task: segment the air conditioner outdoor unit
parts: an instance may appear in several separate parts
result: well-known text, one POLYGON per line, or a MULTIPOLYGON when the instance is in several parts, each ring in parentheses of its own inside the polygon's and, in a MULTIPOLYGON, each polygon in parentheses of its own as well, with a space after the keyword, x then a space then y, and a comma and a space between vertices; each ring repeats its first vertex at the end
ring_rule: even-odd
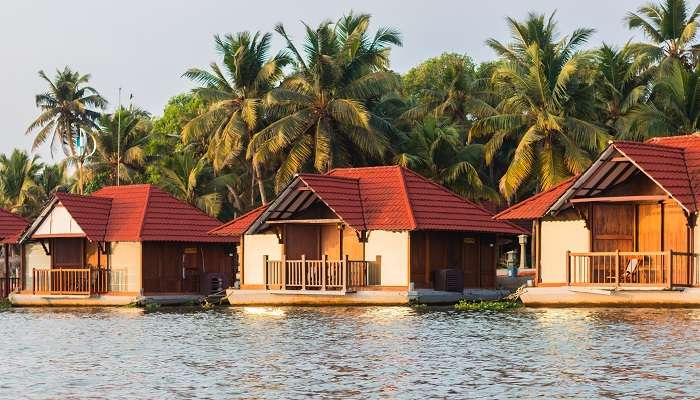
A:
POLYGON ((446 268, 434 271, 434 289, 439 291, 458 292, 462 292, 464 287, 463 273, 460 269, 454 268, 446 268))
POLYGON ((205 287, 206 294, 213 294, 219 292, 221 292, 226 288, 226 284, 224 275, 219 273, 210 273, 206 275, 206 278, 204 283, 205 287))

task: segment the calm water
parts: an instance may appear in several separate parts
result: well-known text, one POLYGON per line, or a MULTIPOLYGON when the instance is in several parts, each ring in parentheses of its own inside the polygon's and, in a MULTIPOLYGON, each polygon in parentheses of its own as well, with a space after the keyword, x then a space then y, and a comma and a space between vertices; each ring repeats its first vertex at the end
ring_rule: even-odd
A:
POLYGON ((0 312, 0 336, 2 356, 0 363, 0 398, 184 398, 454 398, 615 397, 673 398, 700 397, 700 310, 593 309, 565 310, 558 309, 520 310, 503 313, 460 313, 449 310, 418 310, 398 308, 238 308, 198 311, 167 309, 149 313, 134 309, 14 309, 0 312))

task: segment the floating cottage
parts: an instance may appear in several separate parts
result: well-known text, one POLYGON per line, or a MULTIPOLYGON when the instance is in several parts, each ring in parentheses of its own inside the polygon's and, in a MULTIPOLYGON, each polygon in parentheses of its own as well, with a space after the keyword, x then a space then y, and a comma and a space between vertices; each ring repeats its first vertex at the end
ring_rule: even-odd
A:
POLYGON ((496 288, 496 266, 499 243, 525 232, 507 221, 496 221, 490 212, 405 168, 392 167, 337 168, 325 175, 299 174, 268 206, 256 209, 210 232, 215 237, 228 238, 232 242, 240 242, 240 287, 228 290, 230 304, 404 304, 413 299, 423 302, 454 301, 470 291, 491 291, 496 288))
POLYGON ((695 252, 700 244, 700 230, 696 227, 700 201, 700 135, 654 138, 644 143, 620 141, 612 142, 583 174, 565 181, 555 188, 532 197, 498 214, 497 220, 531 220, 533 228, 533 263, 537 271, 535 288, 529 288, 523 298, 524 303, 532 305, 700 304, 700 263, 700 254, 695 252))
POLYGON ((221 237, 208 235, 207 232, 220 225, 219 221, 206 215, 196 208, 180 201, 160 189, 150 185, 126 185, 104 188, 88 196, 57 193, 41 212, 39 216, 19 237, 22 252, 20 269, 21 285, 10 297, 11 303, 19 305, 120 305, 142 300, 150 300, 162 303, 186 301, 221 291, 232 282, 234 251, 231 241, 221 237))

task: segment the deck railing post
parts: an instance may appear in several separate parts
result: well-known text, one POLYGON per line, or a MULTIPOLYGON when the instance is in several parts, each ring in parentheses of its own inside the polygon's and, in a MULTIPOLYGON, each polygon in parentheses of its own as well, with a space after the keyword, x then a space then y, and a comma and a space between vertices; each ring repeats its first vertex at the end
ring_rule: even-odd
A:
POLYGON ((286 255, 283 254, 281 258, 282 279, 282 281, 281 286, 282 290, 286 290, 287 274, 287 268, 286 255))
POLYGON ((620 254, 619 250, 615 250, 615 282, 616 286, 619 286, 620 268, 620 254))
POLYGON ((377 285, 381 285, 381 255, 377 255, 375 259, 375 267, 373 272, 375 276, 374 277, 373 284, 377 285))
POLYGON ((349 264, 349 258, 347 253, 342 261, 342 267, 343 291, 347 291, 348 287, 348 280, 350 271, 349 264))
POLYGON ((324 254, 322 258, 322 290, 324 291, 326 290, 327 280, 327 269, 328 255, 324 254))
POLYGON ((266 290, 269 289, 269 277, 268 279, 269 269, 268 262, 269 256, 264 254, 263 259, 263 271, 264 287, 266 290))
POLYGON ((666 252, 666 256, 668 259, 668 275, 666 279, 666 286, 669 290, 672 286, 673 272, 673 254, 671 250, 670 250, 666 252))
POLYGON ((306 290, 306 277, 307 267, 306 258, 305 254, 301 254, 301 270, 302 286, 301 284, 302 290, 306 290))
POLYGON ((32 271, 32 293, 35 294, 36 294, 37 279, 37 273, 36 269, 33 268, 32 271))
POLYGON ((566 279, 567 285, 571 285, 571 253, 568 249, 566 252, 566 262, 565 260, 566 266, 566 279))

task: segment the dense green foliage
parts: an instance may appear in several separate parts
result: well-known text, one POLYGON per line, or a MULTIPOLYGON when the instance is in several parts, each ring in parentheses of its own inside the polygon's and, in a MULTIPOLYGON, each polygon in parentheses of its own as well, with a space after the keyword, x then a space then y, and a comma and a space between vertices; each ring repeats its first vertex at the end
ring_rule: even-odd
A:
POLYGON ((472 200, 509 203, 546 189, 587 168, 609 139, 645 140, 653 136, 689 134, 700 129, 700 68, 698 64, 696 34, 699 10, 684 0, 662 0, 621 16, 631 30, 641 32, 648 42, 592 47, 590 27, 559 33, 554 15, 531 13, 525 20, 506 19, 513 36, 506 43, 491 39, 485 44, 495 51, 496 59, 478 64, 465 54, 443 53, 418 65, 401 75, 390 69, 391 49, 403 45, 400 33, 394 28, 372 27, 370 15, 350 13, 335 22, 307 25, 300 41, 291 40, 282 24, 274 28, 275 33, 251 32, 228 33, 215 36, 214 44, 220 58, 205 68, 192 67, 182 75, 198 86, 192 92, 174 95, 158 118, 131 105, 105 114, 106 102, 89 83, 90 78, 66 67, 51 78, 40 71, 48 89, 35 97, 40 114, 26 132, 35 134, 35 146, 48 141, 61 146, 67 157, 60 165, 50 166, 19 150, 0 158, 0 206, 28 216, 35 215, 43 202, 58 190, 86 192, 117 183, 153 183, 212 215, 225 220, 266 202, 299 172, 325 172, 336 167, 396 164, 408 167, 472 200), (75 139, 82 134, 93 137, 97 150, 89 158, 73 152, 75 139), (272 50, 274 34, 286 45, 272 50))
POLYGON ((461 300, 454 305, 455 310, 460 311, 502 311, 509 310, 517 308, 522 307, 522 303, 515 302, 511 301, 502 300, 486 301, 475 301, 461 300))

